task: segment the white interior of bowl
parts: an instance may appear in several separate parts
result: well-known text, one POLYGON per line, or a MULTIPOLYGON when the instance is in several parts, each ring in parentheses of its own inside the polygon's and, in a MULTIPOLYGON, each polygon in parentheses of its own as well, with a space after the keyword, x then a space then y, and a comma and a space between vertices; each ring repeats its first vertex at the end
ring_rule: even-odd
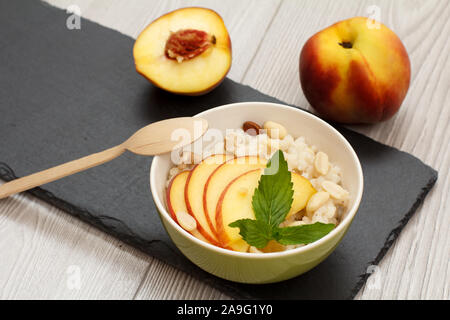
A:
POLYGON ((281 255, 299 251, 318 244, 349 223, 355 214, 362 196, 363 184, 362 170, 355 152, 343 136, 331 126, 317 117, 302 110, 278 104, 255 102, 247 102, 227 105, 211 109, 198 115, 208 121, 209 127, 222 130, 233 128, 241 128, 244 121, 252 121, 261 124, 268 120, 277 122, 285 126, 289 134, 296 138, 303 135, 309 145, 315 145, 320 150, 328 154, 330 161, 342 168, 343 178, 343 185, 350 193, 350 199, 348 207, 339 225, 329 235, 307 246, 281 252, 260 254, 235 252, 214 246, 197 239, 179 226, 172 220, 165 207, 165 188, 169 170, 173 165, 170 159, 170 154, 155 157, 153 161, 150 176, 152 192, 155 203, 166 219, 170 220, 182 233, 203 245, 209 246, 215 250, 220 250, 227 254, 234 254, 252 256, 264 256, 281 255))

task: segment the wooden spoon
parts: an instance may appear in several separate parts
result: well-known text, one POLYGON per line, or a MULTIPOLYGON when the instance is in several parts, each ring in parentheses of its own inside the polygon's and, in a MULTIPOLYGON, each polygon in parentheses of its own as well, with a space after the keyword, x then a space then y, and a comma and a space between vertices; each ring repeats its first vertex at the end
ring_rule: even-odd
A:
POLYGON ((59 179, 107 162, 119 156, 127 150, 140 155, 155 155, 165 153, 189 144, 202 136, 207 129, 208 125, 207 121, 201 118, 181 117, 161 121, 153 123, 139 130, 123 143, 119 145, 103 151, 42 171, 11 181, 0 186, 0 199, 59 179), (172 134, 175 130, 180 130, 177 134, 178 139, 182 136, 182 141, 171 138, 172 134))

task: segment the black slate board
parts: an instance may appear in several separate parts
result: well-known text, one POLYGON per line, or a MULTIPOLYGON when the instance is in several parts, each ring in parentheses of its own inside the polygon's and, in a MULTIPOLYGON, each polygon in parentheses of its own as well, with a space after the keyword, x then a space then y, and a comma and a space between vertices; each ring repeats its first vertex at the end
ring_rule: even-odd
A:
MULTIPOLYGON (((14 1, 0 0, 0 172, 1 179, 9 180, 102 150, 121 142, 137 129, 151 122, 171 117, 191 115, 218 105, 244 101, 280 101, 250 88, 227 79, 213 93, 200 97, 180 97, 157 90, 134 71, 132 48, 134 40, 117 32, 83 19, 80 30, 67 30, 66 25, 67 13, 37 1, 14 1)), ((367 279, 367 267, 379 262, 437 179, 437 172, 412 156, 376 142, 355 132, 338 127, 355 149, 362 163, 365 179, 365 191, 360 209, 347 235, 332 255, 316 268, 297 278, 271 285, 243 285, 219 279, 206 273, 188 261, 175 247, 166 234, 159 220, 149 190, 148 176, 151 159, 127 153, 112 162, 30 191, 34 195, 90 223, 139 249, 203 280, 235 298, 340 299, 352 298, 367 279)))

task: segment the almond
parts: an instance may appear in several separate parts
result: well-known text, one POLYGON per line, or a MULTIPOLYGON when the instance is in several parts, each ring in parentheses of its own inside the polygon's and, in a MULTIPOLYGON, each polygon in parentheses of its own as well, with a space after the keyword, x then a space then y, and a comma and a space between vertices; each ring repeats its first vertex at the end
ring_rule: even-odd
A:
POLYGON ((243 128, 244 132, 254 136, 259 134, 260 129, 261 131, 261 125, 260 127, 257 123, 250 121, 246 121, 245 123, 244 121, 243 128))
POLYGON ((197 224, 195 219, 190 215, 187 212, 181 211, 177 212, 176 213, 176 217, 179 224, 182 228, 189 232, 190 232, 194 231, 197 227, 197 224))
POLYGON ((317 172, 322 175, 326 175, 328 172, 329 168, 329 164, 328 155, 325 153, 320 151, 315 155, 314 162, 314 167, 317 172))
POLYGON ((315 211, 325 203, 330 197, 330 196, 327 192, 319 191, 311 196, 307 203, 306 210, 308 214, 312 213, 315 211))
POLYGON ((263 124, 263 128, 267 130, 267 133, 270 138, 275 139, 285 139, 283 138, 287 135, 287 131, 286 128, 282 125, 276 122, 272 121, 267 121, 263 124))
POLYGON ((340 186, 333 182, 327 180, 322 183, 322 188, 328 192, 332 198, 339 200, 343 200, 349 197, 349 192, 340 186))

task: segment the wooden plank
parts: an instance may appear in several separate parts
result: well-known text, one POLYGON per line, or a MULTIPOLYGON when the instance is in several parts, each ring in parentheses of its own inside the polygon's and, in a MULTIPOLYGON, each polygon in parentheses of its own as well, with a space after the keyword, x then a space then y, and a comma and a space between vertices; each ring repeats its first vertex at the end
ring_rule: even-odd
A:
MULTIPOLYGON (((59 210, 28 197, 18 196, 0 204, 1 217, 11 217, 3 221, 2 228, 19 247, 11 247, 5 242, 2 249, 8 257, 9 263, 2 263, 0 277, 1 297, 12 298, 77 298, 126 299, 134 297, 140 299, 153 298, 227 298, 222 293, 159 261, 146 256, 95 229, 89 227, 59 210), (67 289, 66 278, 79 269, 81 273, 82 287, 76 290, 67 289), (24 228, 24 225, 31 226, 39 225, 42 229, 24 228), (169 290, 165 283, 179 284, 169 290), (16 237, 21 237, 24 241, 17 241, 16 237), (45 286, 40 285, 45 278, 45 286), (168 282, 160 282, 163 278, 168 282)), ((233 68, 228 76, 239 81, 253 56, 269 22, 280 1, 265 1, 263 6, 259 1, 244 2, 235 0, 234 3, 219 1, 192 1, 189 5, 204 6, 214 9, 222 15, 228 28, 235 47, 233 68), (255 31, 251 34, 241 30, 250 25, 254 26, 255 31)), ((136 37, 147 24, 165 12, 187 5, 186 1, 132 1, 52 0, 48 3, 65 9, 76 4, 84 17, 93 20, 105 26, 113 28, 132 37, 136 37)))
POLYGON ((72 5, 78 5, 83 17, 116 30, 134 38, 151 22, 163 14, 181 7, 195 6, 206 7, 214 10, 221 15, 229 32, 232 41, 233 59, 233 65, 228 75, 231 79, 239 81, 256 52, 258 45, 279 5, 280 0, 251 0, 247 1, 235 0, 224 1, 220 0, 197 0, 193 1, 173 0, 169 1, 163 0, 133 0, 129 1, 117 0, 98 0, 94 1, 88 0, 48 0, 48 2, 58 7, 65 9, 72 5))
MULTIPOLYGON (((276 1, 248 1, 245 6, 237 1, 231 4, 227 1, 134 1, 50 0, 52 4, 65 8, 73 4, 79 5, 83 16, 134 37, 156 16, 180 6, 199 5, 213 8, 223 16, 233 40, 233 66, 229 77, 244 82, 290 103, 308 106, 298 83, 298 55, 303 44, 310 35, 333 22, 356 15, 367 15, 369 6, 375 4, 381 9, 381 20, 394 30, 403 40, 410 54, 413 70, 413 77, 410 91, 399 114, 392 120, 375 126, 359 127, 355 129, 380 141, 412 153, 438 170, 441 175, 436 186, 378 267, 369 268, 369 272, 376 270, 358 297, 363 299, 402 298, 449 299, 449 231, 448 201, 449 195, 449 111, 444 106, 449 97, 449 53, 448 39, 450 10, 448 1, 409 2, 405 1, 300 1, 286 0, 280 3, 276 1)), ((0 241, 0 247, 6 258, 0 266, 0 297, 13 298, 134 298, 142 299, 169 298, 204 299, 227 298, 223 294, 181 272, 158 261, 147 257, 58 210, 30 198, 21 196, 0 202, 0 228, 8 242, 0 241), (77 270, 66 270, 71 266, 81 266, 83 284, 80 290, 67 290, 67 278, 77 270)))
MULTIPOLYGON (((219 13, 223 18, 230 34, 233 48, 233 65, 228 77, 236 81, 240 81, 257 50, 260 39, 262 39, 266 30, 270 25, 272 16, 275 14, 279 5, 279 1, 268 1, 263 1, 190 1, 188 5, 184 2, 182 3, 186 6, 204 6, 212 9, 219 13), (252 30, 252 32, 243 32, 243 28, 252 30)), ((148 272, 136 295, 135 299, 228 299, 228 297, 219 291, 201 282, 182 272, 162 263, 157 260, 153 260, 148 272)), ((172 6, 166 12, 182 6, 178 3, 171 3, 172 6)))
POLYGON ((155 259, 153 260, 140 287, 135 296, 135 299, 139 300, 154 299, 198 299, 202 300, 219 299, 230 299, 228 296, 179 270, 175 269, 172 267, 155 259))
POLYGON ((70 216, 66 213, 28 195, 19 195, 0 201, 0 249, 2 256, 0 266, 0 299, 88 299, 92 298, 111 299, 132 299, 149 264, 150 258, 110 236, 70 216))
POLYGON ((449 143, 450 138, 449 123, 450 113, 446 105, 449 97, 450 76, 448 72, 450 67, 448 35, 450 31, 450 3, 446 1, 411 2, 407 1, 371 1, 284 1, 249 68, 244 77, 244 83, 287 102, 310 108, 299 85, 298 62, 300 50, 307 39, 316 32, 336 21, 354 16, 368 16, 370 6, 375 5, 380 9, 380 19, 397 33, 404 42, 412 62, 412 80, 409 93, 400 111, 392 120, 373 126, 360 126, 352 128, 379 141, 411 153, 439 171, 440 175, 439 181, 422 206, 408 224, 395 244, 378 268, 369 268, 369 272, 376 271, 358 297, 362 299, 382 298, 387 299, 429 299, 434 298, 443 299, 449 297, 449 262, 450 252, 448 227, 450 220, 448 213, 449 185, 449 143))

